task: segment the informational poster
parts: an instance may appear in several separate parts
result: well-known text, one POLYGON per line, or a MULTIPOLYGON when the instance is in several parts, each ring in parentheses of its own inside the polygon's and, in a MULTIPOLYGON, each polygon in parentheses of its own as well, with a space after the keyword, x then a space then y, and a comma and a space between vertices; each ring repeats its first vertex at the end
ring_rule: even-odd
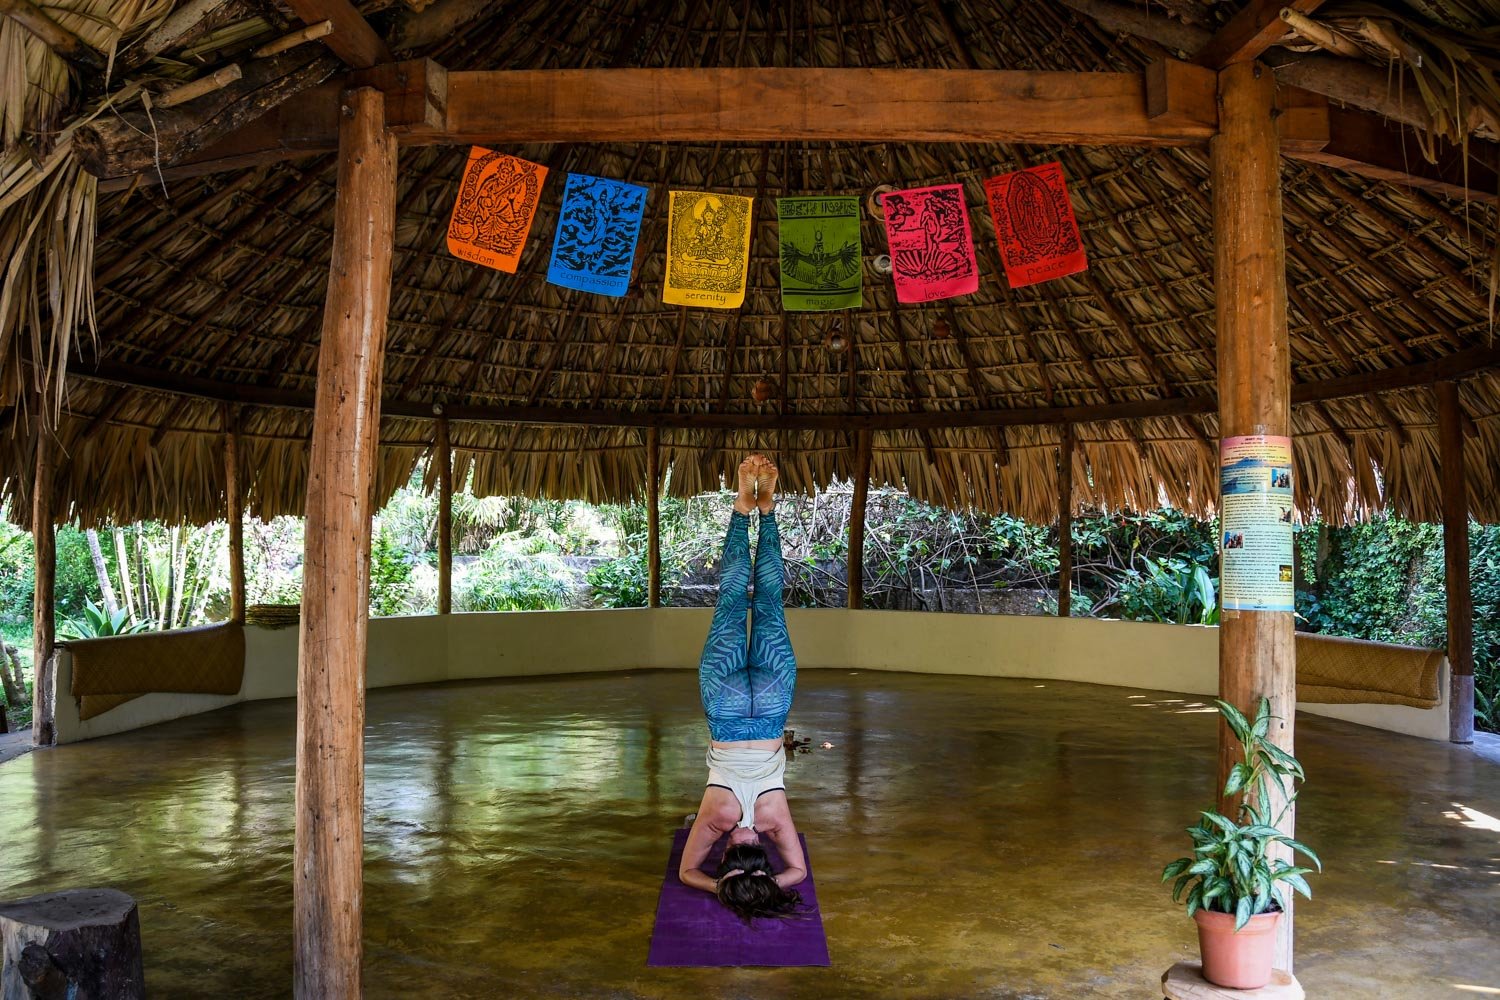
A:
POLYGON ((671 191, 669 202, 669 228, 663 301, 669 304, 732 309, 740 307, 744 301, 751 235, 752 198, 712 193, 671 191))
POLYGON ((861 270, 860 200, 857 196, 838 197, 787 197, 777 199, 779 221, 782 304, 787 311, 820 311, 861 307, 861 270))
POLYGON ((454 256, 508 273, 515 272, 538 206, 547 167, 476 146, 471 149, 447 232, 447 247, 454 256))
POLYGON ((1226 611, 1250 610, 1293 612, 1294 606, 1293 551, 1293 484, 1292 443, 1289 437, 1256 435, 1221 439, 1221 580, 1222 608, 1226 611))
POLYGON ((990 178, 984 184, 1007 278, 1014 289, 1080 272, 1087 268, 1087 260, 1060 163, 1054 162, 990 178))
POLYGON ((547 275, 548 282, 571 289, 616 297, 624 296, 628 290, 648 189, 639 185, 580 174, 569 174, 560 213, 547 275))
POLYGON ((893 269, 892 274, 898 302, 920 303, 973 293, 978 289, 979 277, 963 190, 959 183, 889 192, 882 197, 882 207, 893 269))

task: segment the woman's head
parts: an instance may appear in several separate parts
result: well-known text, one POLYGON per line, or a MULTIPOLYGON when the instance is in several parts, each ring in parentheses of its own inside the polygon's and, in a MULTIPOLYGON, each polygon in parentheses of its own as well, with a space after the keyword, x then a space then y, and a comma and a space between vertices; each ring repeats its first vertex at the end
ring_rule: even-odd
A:
POLYGON ((801 896, 795 890, 783 889, 776 883, 769 859, 763 847, 753 843, 732 843, 726 848, 719 867, 716 895, 720 902, 747 922, 756 917, 786 917, 796 912, 801 903, 801 896))

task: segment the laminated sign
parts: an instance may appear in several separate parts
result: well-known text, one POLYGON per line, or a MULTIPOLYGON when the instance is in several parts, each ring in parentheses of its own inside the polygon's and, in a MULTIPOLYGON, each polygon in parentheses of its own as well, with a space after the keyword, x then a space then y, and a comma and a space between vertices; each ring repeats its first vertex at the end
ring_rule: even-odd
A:
POLYGON ((515 273, 538 203, 547 167, 476 146, 472 147, 447 232, 447 247, 454 256, 510 273, 515 273))
POLYGON ((744 301, 750 242, 752 198, 700 192, 671 191, 669 203, 669 226, 663 301, 670 304, 719 308, 738 308, 744 301))
POLYGON ((1246 610, 1290 612, 1294 610, 1293 512, 1294 502, 1292 441, 1290 437, 1258 435, 1223 438, 1220 443, 1221 509, 1221 584, 1222 608, 1225 612, 1246 610))
POLYGON ((973 293, 978 289, 979 279, 962 185, 952 184, 889 192, 884 195, 882 205, 893 270, 893 278, 898 302, 919 303, 973 293))
POLYGON ((1012 287, 1021 287, 1076 273, 1087 269, 1087 260, 1069 197, 1060 163, 1054 162, 988 179, 984 185, 1001 251, 1005 273, 1012 287))
POLYGON ((617 297, 623 296, 628 289, 648 188, 638 185, 579 174, 569 174, 546 279, 551 283, 577 290, 617 297))
POLYGON ((813 311, 858 308, 861 304, 861 277, 860 202, 857 196, 842 197, 799 197, 778 199, 782 304, 787 311, 813 311))

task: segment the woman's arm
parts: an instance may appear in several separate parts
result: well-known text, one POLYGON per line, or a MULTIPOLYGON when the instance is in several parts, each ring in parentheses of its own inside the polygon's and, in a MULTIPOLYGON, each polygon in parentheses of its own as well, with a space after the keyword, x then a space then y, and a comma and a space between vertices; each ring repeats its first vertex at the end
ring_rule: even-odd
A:
POLYGON ((767 837, 776 845, 785 866, 783 870, 775 875, 776 883, 783 889, 788 889, 796 886, 806 879, 807 875, 805 856, 795 827, 788 813, 784 821, 777 823, 773 830, 767 831, 767 837))
POLYGON ((712 848, 724 831, 718 828, 716 823, 707 817, 705 810, 700 809, 686 840, 679 870, 679 879, 683 884, 712 893, 716 891, 716 880, 701 870, 701 866, 712 848))

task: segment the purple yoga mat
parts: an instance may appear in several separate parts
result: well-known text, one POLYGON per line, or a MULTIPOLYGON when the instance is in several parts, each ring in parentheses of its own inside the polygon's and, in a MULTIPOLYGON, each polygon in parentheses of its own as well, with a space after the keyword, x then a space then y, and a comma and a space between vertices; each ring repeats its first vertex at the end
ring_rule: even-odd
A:
MULTIPOLYGON (((679 880, 678 871, 689 830, 678 829, 675 836, 660 896, 647 964, 654 967, 801 966, 831 966, 805 838, 799 835, 807 863, 808 877, 796 887, 803 900, 804 911, 788 919, 757 919, 750 926, 720 904, 712 894, 688 887, 679 880)), ((727 837, 714 846, 704 864, 704 871, 716 871, 727 837)), ((774 867, 779 871, 783 863, 774 845, 763 841, 774 867)))

